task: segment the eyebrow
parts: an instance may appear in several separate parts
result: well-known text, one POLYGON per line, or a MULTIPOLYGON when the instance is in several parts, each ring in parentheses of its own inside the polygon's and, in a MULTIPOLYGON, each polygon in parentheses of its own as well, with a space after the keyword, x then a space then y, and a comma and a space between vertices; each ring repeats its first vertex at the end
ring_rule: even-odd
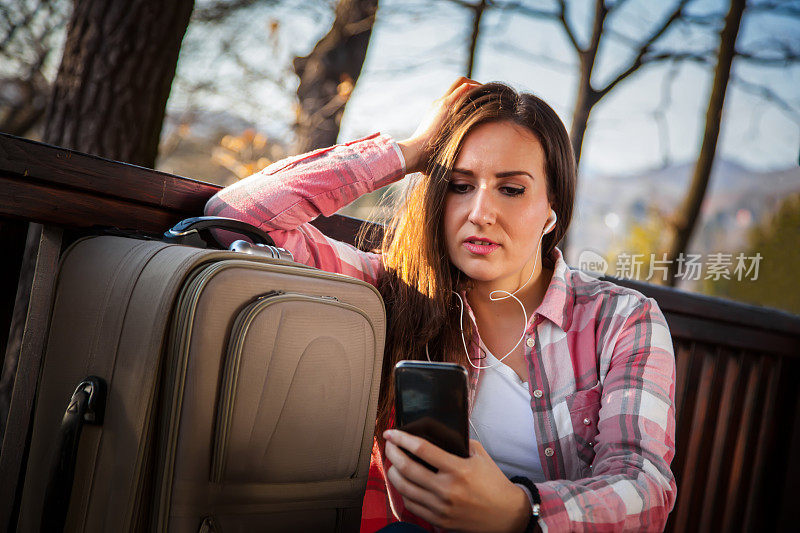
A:
MULTIPOLYGON (((529 172, 520 170, 516 170, 512 171, 507 171, 496 173, 495 176, 499 178, 509 177, 519 175, 526 175, 532 179, 536 179, 529 172)), ((470 176, 474 176, 474 173, 470 170, 458 168, 453 168, 452 172, 466 175, 470 176)))

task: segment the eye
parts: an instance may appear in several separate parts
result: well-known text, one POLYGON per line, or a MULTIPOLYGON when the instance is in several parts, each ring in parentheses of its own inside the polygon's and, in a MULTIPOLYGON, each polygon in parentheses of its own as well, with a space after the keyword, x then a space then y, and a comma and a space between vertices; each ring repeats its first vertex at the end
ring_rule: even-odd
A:
POLYGON ((505 187, 501 187, 501 191, 505 194, 509 196, 517 196, 522 195, 525 191, 525 187, 503 186, 505 187))
POLYGON ((449 186, 449 190, 457 194, 464 194, 470 191, 472 187, 469 183, 459 183, 450 181, 449 186))

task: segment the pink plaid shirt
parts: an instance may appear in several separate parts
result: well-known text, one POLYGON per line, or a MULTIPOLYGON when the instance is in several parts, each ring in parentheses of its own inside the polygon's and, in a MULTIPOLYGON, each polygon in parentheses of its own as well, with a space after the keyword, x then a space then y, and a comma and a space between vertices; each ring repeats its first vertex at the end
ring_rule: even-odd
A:
MULTIPOLYGON (((674 382, 675 372, 673 348, 668 326, 656 302, 636 291, 601 281, 569 268, 556 247, 550 257, 554 264, 554 274, 541 304, 531 318, 524 336, 525 355, 529 364, 529 383, 538 452, 547 482, 536 484, 542 499, 540 525, 543 530, 576 531, 662 530, 676 497, 676 484, 670 468, 675 446, 674 382)), ((398 147, 388 135, 374 134, 365 138, 278 161, 252 176, 220 191, 207 202, 206 214, 237 218, 268 231, 277 244, 292 251, 296 261, 329 271, 343 273, 375 284, 385 270, 380 256, 327 237, 308 222, 320 215, 331 215, 360 196, 404 177, 406 166, 398 147)), ((372 532, 399 518, 430 527, 404 509, 402 498, 384 477, 389 465, 378 445, 374 446, 362 518, 362 531, 372 532)), ((470 405, 474 399, 479 371, 470 367, 470 405)), ((477 338, 470 347, 471 357, 479 357, 477 338)))

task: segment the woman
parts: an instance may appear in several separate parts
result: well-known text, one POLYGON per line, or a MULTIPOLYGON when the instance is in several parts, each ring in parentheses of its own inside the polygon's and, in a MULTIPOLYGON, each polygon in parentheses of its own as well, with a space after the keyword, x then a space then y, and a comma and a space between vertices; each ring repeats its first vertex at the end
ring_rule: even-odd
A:
POLYGON ((662 530, 675 499, 676 487, 669 465, 674 453, 674 358, 668 327, 655 301, 637 292, 569 270, 556 244, 566 232, 571 217, 575 186, 575 164, 567 133, 557 115, 542 100, 499 83, 482 84, 460 77, 434 106, 411 138, 398 142, 380 134, 276 162, 257 174, 219 192, 207 203, 206 214, 238 218, 269 231, 278 245, 290 249, 297 261, 363 279, 379 287, 386 303, 389 321, 375 443, 362 519, 362 531, 374 531, 397 519, 429 527, 468 531, 585 530, 662 530), (470 458, 460 458, 392 427, 394 393, 390 371, 402 358, 457 362, 470 369, 470 458), (307 222, 321 214, 329 216, 361 195, 417 172, 405 198, 385 234, 381 253, 366 253, 325 236, 307 222), (399 447, 407 449, 438 469, 435 474, 410 459, 399 447))

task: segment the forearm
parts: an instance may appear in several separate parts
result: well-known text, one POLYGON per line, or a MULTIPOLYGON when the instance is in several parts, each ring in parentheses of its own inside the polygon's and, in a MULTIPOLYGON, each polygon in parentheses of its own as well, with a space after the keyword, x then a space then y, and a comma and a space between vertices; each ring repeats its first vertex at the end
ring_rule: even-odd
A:
POLYGON ((400 149, 388 135, 374 134, 365 138, 292 157, 274 163, 258 173, 220 191, 209 200, 205 209, 206 214, 240 219, 268 231, 293 229, 321 215, 329 216, 362 195, 401 179, 405 174, 404 162, 400 149))

